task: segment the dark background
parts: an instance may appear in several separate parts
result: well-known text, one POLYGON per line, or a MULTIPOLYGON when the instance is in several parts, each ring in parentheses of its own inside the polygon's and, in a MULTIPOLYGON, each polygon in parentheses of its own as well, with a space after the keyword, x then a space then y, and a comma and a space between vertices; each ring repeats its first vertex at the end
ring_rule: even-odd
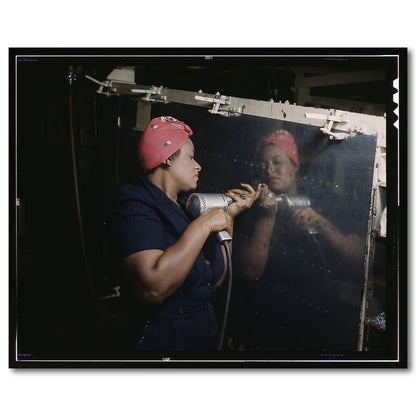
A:
MULTIPOLYGON (((266 56, 257 50, 257 56, 241 57, 222 51, 192 51, 191 57, 166 56, 167 51, 150 51, 155 57, 133 57, 134 51, 126 51, 119 57, 102 57, 106 51, 83 51, 69 55, 64 51, 13 50, 10 56, 11 80, 15 74, 16 90, 11 87, 11 101, 16 103, 16 134, 12 139, 16 153, 16 194, 11 186, 12 208, 16 196, 19 200, 16 234, 11 231, 11 241, 17 244, 17 257, 11 259, 12 275, 16 275, 16 296, 12 308, 17 327, 11 326, 11 339, 17 334, 19 357, 54 359, 88 357, 111 354, 115 351, 118 326, 114 306, 116 299, 100 302, 97 310, 97 299, 111 294, 117 278, 112 269, 111 252, 107 237, 107 224, 112 193, 120 183, 128 180, 132 170, 121 163, 119 139, 132 134, 135 102, 129 97, 106 97, 95 93, 97 86, 83 77, 86 73, 102 82, 115 66, 135 66, 136 84, 163 86, 170 88, 221 94, 247 98, 295 103, 298 97, 297 77, 340 73, 339 83, 313 91, 317 96, 340 99, 339 109, 356 110, 345 106, 350 100, 374 109, 373 114, 381 115, 385 112, 391 117, 392 78, 395 71, 395 61, 382 57, 343 57, 326 54, 322 57, 266 56), (74 141, 83 228, 89 269, 87 269, 81 245, 74 186, 70 128, 70 94, 72 92, 74 141), (341 74, 380 68, 386 71, 386 80, 343 84, 341 74), (70 66, 77 72, 70 85, 68 76, 70 66), (121 129, 117 127, 117 115, 122 115, 121 129)), ((139 51, 138 55, 150 55, 145 51, 139 51)), ((312 101, 301 105, 315 105, 312 101)))

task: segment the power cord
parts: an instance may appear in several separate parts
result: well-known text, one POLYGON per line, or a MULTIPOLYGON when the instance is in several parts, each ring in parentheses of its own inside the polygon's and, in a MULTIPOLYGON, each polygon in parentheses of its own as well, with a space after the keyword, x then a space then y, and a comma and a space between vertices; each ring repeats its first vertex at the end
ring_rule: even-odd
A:
POLYGON ((80 203, 78 183, 78 178, 76 161, 75 148, 73 117, 73 82, 79 74, 79 71, 74 72, 71 66, 68 74, 69 82, 69 116, 70 138, 72 161, 72 165, 74 184, 75 198, 77 213, 83 257, 85 267, 90 291, 96 309, 101 315, 102 313, 98 303, 92 280, 86 247, 80 203))
POLYGON ((232 264, 231 253, 228 241, 224 241, 224 246, 226 251, 228 266, 228 283, 226 299, 223 319, 218 346, 218 351, 221 351, 223 346, 225 330, 227 322, 230 302, 232 286, 232 264))

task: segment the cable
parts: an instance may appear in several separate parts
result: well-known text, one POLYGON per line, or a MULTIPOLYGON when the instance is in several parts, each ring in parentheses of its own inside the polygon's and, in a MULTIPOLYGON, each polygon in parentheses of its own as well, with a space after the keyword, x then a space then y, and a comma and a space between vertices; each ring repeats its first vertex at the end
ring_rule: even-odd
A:
POLYGON ((224 241, 224 245, 226 252, 227 256, 228 268, 228 283, 227 294, 226 298, 224 314, 221 331, 219 341, 218 347, 218 351, 221 351, 223 344, 226 325, 227 321, 231 295, 232 283, 232 264, 231 253, 228 241, 224 241))
POLYGON ((91 295, 93 299, 94 305, 97 311, 101 313, 101 311, 97 301, 90 271, 89 263, 86 248, 81 211, 79 194, 77 169, 75 153, 74 135, 73 118, 73 107, 72 86, 72 82, 70 79, 69 94, 69 115, 70 137, 72 159, 72 163, 74 183, 74 187, 76 204, 78 221, 81 240, 81 244, 84 262, 91 295))
POLYGON ((318 250, 319 255, 322 263, 324 275, 326 290, 327 302, 327 306, 330 314, 332 311, 332 304, 331 293, 330 289, 327 263, 321 245, 316 236, 313 232, 309 234, 312 238, 318 250))

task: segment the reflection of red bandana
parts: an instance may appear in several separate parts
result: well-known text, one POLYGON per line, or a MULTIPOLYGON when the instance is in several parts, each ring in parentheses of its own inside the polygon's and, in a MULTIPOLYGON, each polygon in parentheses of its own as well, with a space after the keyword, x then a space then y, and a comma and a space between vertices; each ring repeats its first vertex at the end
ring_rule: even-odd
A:
POLYGON ((139 140, 138 147, 138 157, 144 171, 145 172, 157 166, 178 150, 187 140, 193 133, 190 127, 183 122, 169 116, 163 116, 151 120, 139 140))
POLYGON ((298 150, 294 138, 292 134, 285 130, 279 130, 274 132, 265 138, 263 138, 258 142, 256 152, 257 154, 263 146, 267 144, 273 144, 277 146, 285 152, 293 161, 298 167, 299 165, 298 150))

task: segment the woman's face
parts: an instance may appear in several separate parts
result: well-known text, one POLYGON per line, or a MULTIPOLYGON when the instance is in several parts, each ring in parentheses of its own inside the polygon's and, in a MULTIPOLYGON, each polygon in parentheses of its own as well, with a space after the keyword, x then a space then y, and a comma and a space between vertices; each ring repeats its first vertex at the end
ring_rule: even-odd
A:
POLYGON ((181 148, 180 154, 171 161, 170 173, 176 184, 178 192, 188 192, 196 188, 199 177, 199 172, 201 171, 201 167, 194 158, 194 146, 191 140, 189 138, 181 148))
POLYGON ((259 154, 260 163, 263 169, 264 179, 268 185, 270 190, 275 193, 281 193, 294 194, 297 192, 296 181, 296 175, 298 168, 284 151, 274 144, 266 144, 261 150, 259 154))

